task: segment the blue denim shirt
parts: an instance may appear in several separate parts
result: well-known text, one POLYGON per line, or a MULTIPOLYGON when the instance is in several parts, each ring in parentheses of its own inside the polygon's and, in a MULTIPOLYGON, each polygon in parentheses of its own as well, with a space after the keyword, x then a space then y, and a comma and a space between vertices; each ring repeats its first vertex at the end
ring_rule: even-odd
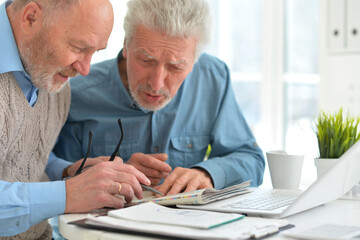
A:
POLYGON ((56 155, 70 161, 75 161, 84 157, 87 150, 89 129, 93 131, 93 141, 90 157, 111 155, 117 144, 121 134, 116 119, 121 118, 124 131, 124 138, 119 153, 125 162, 136 152, 149 153, 167 153, 169 157, 167 162, 173 169, 178 166, 187 168, 196 167, 204 169, 211 175, 215 188, 219 189, 251 179, 253 186, 261 185, 262 181, 264 168, 264 161, 263 154, 249 128, 243 115, 236 102, 231 85, 230 74, 226 64, 216 58, 204 53, 199 59, 171 102, 163 108, 155 112, 145 110, 138 106, 125 88, 120 78, 118 68, 118 59, 114 59, 93 65, 89 75, 85 77, 81 76, 71 79, 72 95, 71 107, 68 119, 60 134, 58 143, 54 149, 56 155), (211 153, 207 161, 203 161, 209 143, 211 147, 211 153))

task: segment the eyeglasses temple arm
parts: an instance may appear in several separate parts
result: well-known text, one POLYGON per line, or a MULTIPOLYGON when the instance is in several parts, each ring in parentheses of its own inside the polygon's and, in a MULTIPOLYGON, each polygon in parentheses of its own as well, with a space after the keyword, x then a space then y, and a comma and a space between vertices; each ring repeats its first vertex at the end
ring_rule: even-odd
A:
POLYGON ((109 160, 109 161, 113 161, 114 159, 118 154, 119 149, 123 139, 124 133, 123 135, 123 130, 122 125, 120 117, 118 120, 118 124, 121 132, 121 137, 115 150, 111 156, 109 160))
POLYGON ((90 129, 89 133, 89 137, 88 146, 87 152, 80 166, 77 170, 75 174, 75 176, 79 175, 83 169, 85 163, 87 159, 91 149, 92 141, 93 132, 90 129))

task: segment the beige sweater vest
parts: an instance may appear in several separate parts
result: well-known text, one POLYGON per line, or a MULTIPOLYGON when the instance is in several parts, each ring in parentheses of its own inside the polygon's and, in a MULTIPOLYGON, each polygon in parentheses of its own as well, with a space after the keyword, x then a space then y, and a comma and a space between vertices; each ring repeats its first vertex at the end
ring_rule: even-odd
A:
MULTIPOLYGON (((0 179, 9 182, 39 182, 48 180, 45 170, 49 155, 55 143, 61 129, 66 120, 70 104, 70 85, 68 84, 59 93, 53 94, 40 90, 36 104, 32 107, 30 106, 17 82, 11 73, 0 74, 0 179)), ((51 239, 52 231, 50 226, 46 220, 40 223, 31 227, 27 231, 15 236, 9 237, 0 237, 0 239, 51 239)))

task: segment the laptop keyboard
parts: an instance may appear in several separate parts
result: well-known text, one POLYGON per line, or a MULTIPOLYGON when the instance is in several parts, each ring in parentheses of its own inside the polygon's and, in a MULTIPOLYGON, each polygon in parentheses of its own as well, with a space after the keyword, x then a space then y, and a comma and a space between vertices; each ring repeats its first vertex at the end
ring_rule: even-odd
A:
POLYGON ((245 209, 267 210, 271 210, 275 209, 291 204, 300 194, 299 192, 285 191, 274 191, 276 192, 269 193, 262 196, 261 195, 255 198, 249 199, 243 199, 229 204, 223 205, 224 208, 245 209))

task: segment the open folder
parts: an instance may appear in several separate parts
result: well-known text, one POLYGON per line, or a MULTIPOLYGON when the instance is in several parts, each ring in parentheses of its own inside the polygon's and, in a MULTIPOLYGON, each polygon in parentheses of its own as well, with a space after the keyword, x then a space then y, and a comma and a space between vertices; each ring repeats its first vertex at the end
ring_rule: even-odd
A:
POLYGON ((172 208, 158 205, 154 203, 147 203, 123 209, 109 211, 107 216, 94 216, 89 214, 86 220, 71 223, 84 227, 115 232, 139 234, 149 236, 157 236, 186 239, 205 239, 209 240, 232 239, 243 239, 258 238, 273 234, 277 232, 282 228, 286 228, 289 226, 287 220, 270 219, 247 217, 237 214, 222 213, 194 210, 188 210, 172 208))

